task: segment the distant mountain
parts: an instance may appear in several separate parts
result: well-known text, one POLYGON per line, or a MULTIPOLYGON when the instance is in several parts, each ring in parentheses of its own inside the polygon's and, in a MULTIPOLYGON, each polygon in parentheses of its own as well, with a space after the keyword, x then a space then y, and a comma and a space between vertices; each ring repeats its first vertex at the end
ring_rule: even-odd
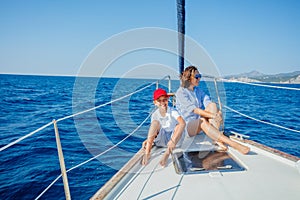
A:
POLYGON ((246 73, 242 73, 234 76, 241 77, 261 77, 266 75, 262 73, 255 70, 254 71, 248 72, 246 73))
POLYGON ((223 78, 229 79, 231 81, 237 81, 256 82, 266 82, 285 83, 300 83, 300 71, 298 71, 287 73, 282 73, 271 75, 264 74, 257 71, 250 71, 252 72, 243 73, 235 75, 224 76, 226 77, 223 78))

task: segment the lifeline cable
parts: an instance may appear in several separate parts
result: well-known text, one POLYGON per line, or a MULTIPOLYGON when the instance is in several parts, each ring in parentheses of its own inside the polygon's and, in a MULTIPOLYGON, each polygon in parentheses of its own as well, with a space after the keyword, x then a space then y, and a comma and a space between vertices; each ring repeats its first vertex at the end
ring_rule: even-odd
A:
MULTIPOLYGON (((55 121, 57 122, 65 120, 78 115, 83 114, 85 113, 96 109, 110 104, 123 99, 127 97, 137 93, 149 87, 150 87, 156 83, 157 82, 153 82, 148 85, 136 91, 119 98, 103 104, 97 106, 80 112, 76 113, 75 114, 64 117, 57 120, 55 121)), ((53 124, 53 122, 52 121, 47 124, 35 130, 24 136, 23 136, 16 140, 0 148, 0 152, 12 146, 29 137, 40 131, 53 124)), ((164 80, 164 79, 169 76, 166 76, 159 80, 164 80)))
POLYGON ((253 120, 258 122, 270 125, 276 127, 287 130, 295 132, 300 133, 300 131, 298 130, 291 129, 280 125, 275 124, 261 120, 255 118, 242 113, 231 108, 227 106, 223 105, 225 108, 240 115, 253 120))
MULTIPOLYGON (((119 145, 136 132, 150 117, 154 110, 144 119, 144 120, 140 125, 136 127, 133 131, 120 141, 103 152, 75 166, 71 168, 66 171, 67 173, 95 159, 103 155, 113 149, 119 145)), ((35 198, 36 200, 40 198, 44 193, 48 191, 52 185, 58 181, 62 176, 61 174, 48 185, 50 186, 47 186, 45 190, 44 190, 35 198)))
MULTIPOLYGON (((262 87, 266 87, 270 88, 281 89, 293 90, 300 91, 300 88, 286 87, 281 86, 267 85, 258 83, 254 83, 239 81, 235 80, 233 81, 229 81, 229 82, 234 83, 238 83, 250 85, 262 87)), ((228 82, 228 80, 229 79, 219 79, 222 80, 226 82, 228 82)))

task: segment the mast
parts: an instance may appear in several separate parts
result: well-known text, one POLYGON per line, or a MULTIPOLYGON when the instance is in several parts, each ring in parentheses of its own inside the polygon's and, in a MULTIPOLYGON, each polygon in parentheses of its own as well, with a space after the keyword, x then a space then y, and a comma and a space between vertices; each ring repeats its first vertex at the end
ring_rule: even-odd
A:
POLYGON ((177 0, 177 13, 178 31, 178 49, 179 67, 179 74, 183 74, 182 73, 184 69, 184 55, 185 37, 185 0, 177 0))

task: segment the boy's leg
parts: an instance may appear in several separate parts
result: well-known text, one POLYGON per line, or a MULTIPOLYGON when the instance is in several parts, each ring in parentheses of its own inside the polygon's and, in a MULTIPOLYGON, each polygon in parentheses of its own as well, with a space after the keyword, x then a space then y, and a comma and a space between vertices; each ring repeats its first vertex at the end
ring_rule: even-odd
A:
POLYGON ((160 123, 158 121, 154 120, 151 124, 149 128, 148 134, 148 138, 155 138, 158 133, 159 133, 160 127, 160 123))
POLYGON ((167 145, 168 147, 166 151, 162 157, 160 161, 160 165, 164 167, 165 166, 170 154, 176 146, 178 144, 182 145, 180 144, 182 143, 185 136, 184 131, 184 126, 182 131, 182 128, 178 126, 180 125, 176 125, 173 132, 167 145))
POLYGON ((185 136, 185 127, 179 127, 179 125, 175 125, 177 126, 175 127, 172 135, 171 136, 171 142, 173 142, 175 146, 181 145, 185 136))
POLYGON ((147 144, 148 142, 152 144, 155 138, 159 132, 160 128, 160 123, 158 121, 154 120, 155 121, 151 122, 148 132, 148 134, 147 139, 143 142, 142 146, 145 150, 147 148, 147 144))

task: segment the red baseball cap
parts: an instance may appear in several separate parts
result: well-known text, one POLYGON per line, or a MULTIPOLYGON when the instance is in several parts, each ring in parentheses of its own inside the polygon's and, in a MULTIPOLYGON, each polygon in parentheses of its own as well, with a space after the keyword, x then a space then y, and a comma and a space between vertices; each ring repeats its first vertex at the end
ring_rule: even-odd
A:
POLYGON ((169 96, 165 90, 160 88, 155 90, 153 95, 153 99, 156 100, 162 96, 166 96, 169 97, 169 96))

